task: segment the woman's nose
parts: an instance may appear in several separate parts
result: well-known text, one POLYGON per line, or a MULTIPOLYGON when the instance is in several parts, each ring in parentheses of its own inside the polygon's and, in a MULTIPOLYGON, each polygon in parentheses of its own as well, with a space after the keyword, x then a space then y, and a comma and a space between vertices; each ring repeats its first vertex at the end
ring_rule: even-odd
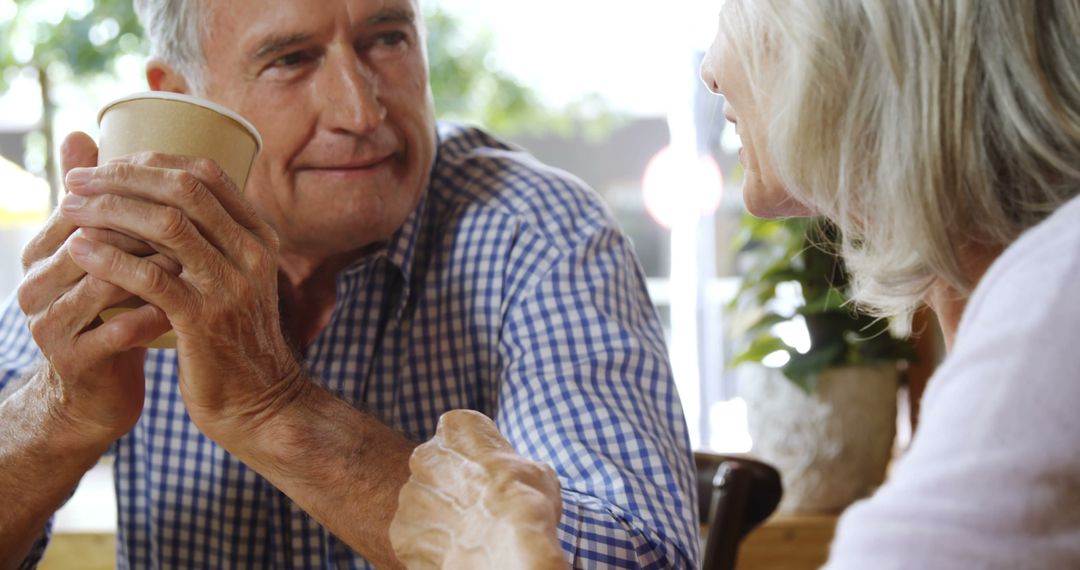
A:
POLYGON ((715 44, 706 54, 701 63, 700 74, 701 79, 712 93, 720 94, 720 89, 716 79, 715 66, 715 44))

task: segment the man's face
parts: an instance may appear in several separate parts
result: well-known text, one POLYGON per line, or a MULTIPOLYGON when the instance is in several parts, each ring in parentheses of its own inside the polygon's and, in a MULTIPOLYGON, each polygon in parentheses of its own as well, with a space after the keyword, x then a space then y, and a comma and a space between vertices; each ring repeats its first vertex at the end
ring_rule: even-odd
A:
POLYGON ((245 193, 257 210, 279 232, 283 253, 322 258, 350 252, 390 236, 413 210, 426 185, 435 146, 433 105, 427 78, 426 58, 414 0, 203 0, 203 47, 207 62, 204 96, 230 107, 249 119, 262 135, 264 147, 252 167, 245 193))

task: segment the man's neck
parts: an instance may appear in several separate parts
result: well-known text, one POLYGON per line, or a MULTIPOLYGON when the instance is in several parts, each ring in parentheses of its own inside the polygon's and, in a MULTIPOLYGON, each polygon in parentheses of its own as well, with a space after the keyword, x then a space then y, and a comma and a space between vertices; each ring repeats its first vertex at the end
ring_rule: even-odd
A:
POLYGON ((357 260, 371 254, 374 249, 369 247, 357 252, 349 252, 329 257, 316 258, 283 250, 279 257, 279 274, 278 287, 283 331, 297 346, 301 351, 305 351, 329 323, 336 303, 337 277, 340 272, 357 260))

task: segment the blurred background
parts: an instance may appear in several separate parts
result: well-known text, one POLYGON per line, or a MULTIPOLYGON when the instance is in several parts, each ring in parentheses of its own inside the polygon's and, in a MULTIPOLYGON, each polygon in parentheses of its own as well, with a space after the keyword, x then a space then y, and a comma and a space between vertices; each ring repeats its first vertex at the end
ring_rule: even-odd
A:
MULTIPOLYGON (((817 386, 825 366, 883 365, 889 374, 884 412, 861 410, 839 431, 858 432, 869 414, 900 430, 900 448, 911 430, 903 397, 896 412, 897 360, 910 359, 902 346, 859 350, 862 340, 890 338, 888 331, 867 332, 866 323, 837 328, 833 316, 849 311, 831 285, 838 267, 800 256, 808 248, 804 226, 752 221, 743 214, 737 136, 722 118, 722 100, 707 92, 698 78, 698 64, 712 40, 723 0, 670 0, 664 3, 609 0, 555 0, 527 4, 495 0, 421 0, 427 23, 432 86, 440 119, 479 124, 534 153, 541 160, 576 174, 601 194, 637 249, 654 303, 663 323, 694 450, 726 453, 751 451, 753 442, 748 426, 749 393, 773 407, 780 420, 758 418, 757 425, 787 425, 800 401, 831 390, 817 386), (761 391, 770 375, 790 392, 761 391)), ((0 298, 12 294, 21 277, 19 255, 22 245, 34 235, 57 200, 57 146, 66 134, 78 129, 96 136, 97 109, 112 99, 146 89, 142 68, 148 48, 128 0, 0 0, 0 298)), ((109 469, 93 470, 56 524, 62 529, 108 530, 116 525, 109 469)), ((823 507, 832 513, 873 489, 863 484, 843 505, 823 507)), ((812 414, 811 429, 835 433, 812 414)), ((757 437, 790 443, 792 434, 757 437)), ((760 445, 753 452, 769 455, 760 445)))

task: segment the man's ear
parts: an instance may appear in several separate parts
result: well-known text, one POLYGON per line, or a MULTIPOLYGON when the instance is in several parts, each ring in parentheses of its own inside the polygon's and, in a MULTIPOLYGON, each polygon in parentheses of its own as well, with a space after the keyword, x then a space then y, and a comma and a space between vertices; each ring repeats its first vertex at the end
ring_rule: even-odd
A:
POLYGON ((151 58, 146 65, 146 76, 148 84, 151 90, 156 91, 163 91, 177 93, 190 93, 190 88, 185 78, 169 64, 158 58, 151 58))

